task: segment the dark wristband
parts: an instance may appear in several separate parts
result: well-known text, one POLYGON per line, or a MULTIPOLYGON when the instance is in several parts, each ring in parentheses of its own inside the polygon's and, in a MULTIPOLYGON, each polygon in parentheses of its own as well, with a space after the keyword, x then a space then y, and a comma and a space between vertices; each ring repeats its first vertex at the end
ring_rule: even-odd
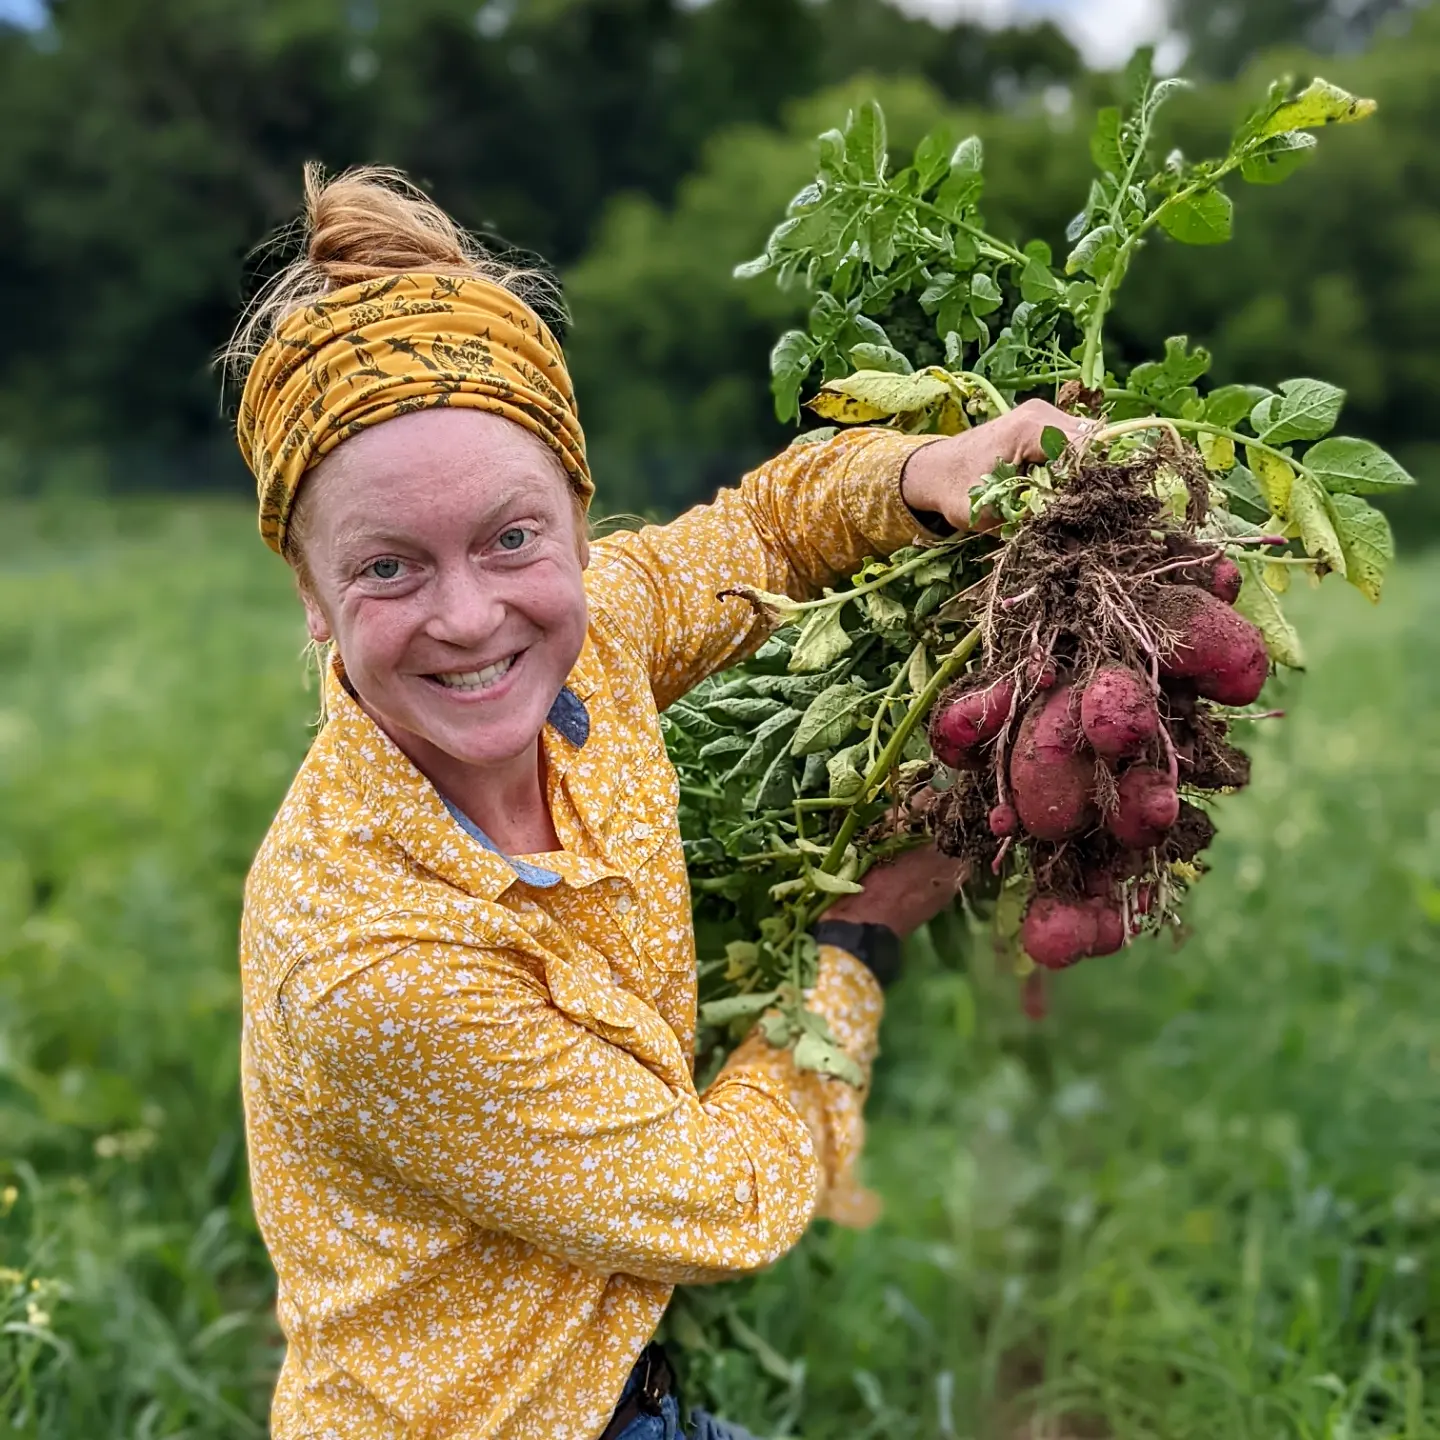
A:
POLYGON ((901 946, 897 933, 886 925, 868 922, 864 923, 822 918, 813 925, 810 932, 817 943, 833 945, 853 955, 869 968, 882 988, 886 987, 898 976, 901 966, 901 946))

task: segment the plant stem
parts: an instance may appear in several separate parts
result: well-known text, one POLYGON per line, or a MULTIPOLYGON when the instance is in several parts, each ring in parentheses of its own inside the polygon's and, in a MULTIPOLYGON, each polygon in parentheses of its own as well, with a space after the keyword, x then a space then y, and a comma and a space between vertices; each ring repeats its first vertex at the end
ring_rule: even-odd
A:
POLYGON ((867 741, 867 757, 874 763, 880 728, 888 715, 890 704, 898 697, 899 691, 905 682, 909 662, 903 661, 897 665, 896 673, 881 699, 871 724, 867 741))
MULTIPOLYGON (((885 781, 909 738, 940 692, 960 671, 980 642, 980 627, 976 626, 960 641, 941 664, 925 688, 909 708, 876 762, 870 769, 856 803, 871 796, 885 781)), ((820 868, 828 873, 835 874, 843 862, 845 852, 860 823, 859 808, 852 808, 845 820, 820 868)))
POLYGON ((1094 433, 1090 438, 1091 443, 1101 443, 1137 431, 1166 427, 1196 433, 1207 433, 1228 439, 1235 443, 1276 457, 1295 470, 1309 472, 1301 462, 1254 437, 1247 436, 1237 431, 1205 421, 1150 416, 1117 422, 1094 433))
MULTIPOLYGON (((1241 156, 1232 158, 1212 173, 1194 181, 1171 195, 1142 221, 1119 249, 1103 282, 1085 331, 1085 347, 1082 360, 1082 381, 1090 388, 1097 388, 1104 378, 1101 338, 1104 323, 1114 291, 1128 268, 1130 257, 1167 209, 1187 200, 1203 189, 1214 188, 1223 177, 1240 164, 1241 156)), ((1111 215, 1112 224, 1118 214, 1119 194, 1111 215)))
MULTIPOLYGON (((916 211, 933 215, 946 224, 962 231, 992 250, 997 258, 1004 257, 1023 265, 1029 264, 1029 257, 1021 251, 996 238, 977 225, 951 216, 930 202, 918 199, 910 199, 910 203, 916 211)), ((884 185, 871 182, 845 182, 835 187, 894 199, 896 194, 884 185)))
POLYGON ((946 539, 926 549, 922 553, 892 568, 873 579, 853 588, 789 606, 784 613, 788 616, 819 609, 832 604, 841 604, 882 588, 897 578, 933 560, 938 553, 954 548, 974 537, 969 532, 946 539))
POLYGON ((1013 407, 1007 402, 992 383, 984 377, 972 372, 952 372, 952 378, 958 382, 964 382, 981 390, 990 402, 997 416, 1008 413, 1013 407))

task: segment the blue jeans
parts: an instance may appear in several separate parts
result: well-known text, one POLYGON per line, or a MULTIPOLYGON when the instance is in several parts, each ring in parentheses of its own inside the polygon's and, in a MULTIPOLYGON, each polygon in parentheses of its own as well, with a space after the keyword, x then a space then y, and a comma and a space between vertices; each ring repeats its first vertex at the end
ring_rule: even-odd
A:
MULTIPOLYGON (((721 1421, 701 1410, 692 1410, 690 1427, 682 1430, 678 1399, 673 1395, 666 1395, 660 1400, 661 1414, 657 1416, 640 1414, 621 1432, 617 1440, 757 1440, 747 1429, 721 1421)), ((626 1382, 621 1399, 622 1404, 638 1389, 641 1382, 641 1369, 639 1363, 626 1382)))

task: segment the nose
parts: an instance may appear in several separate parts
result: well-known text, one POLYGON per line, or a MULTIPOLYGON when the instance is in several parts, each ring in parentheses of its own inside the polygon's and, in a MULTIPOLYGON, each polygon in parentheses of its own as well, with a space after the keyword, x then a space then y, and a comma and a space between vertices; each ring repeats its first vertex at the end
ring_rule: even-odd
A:
POLYGON ((506 607, 491 581, 468 564, 454 564, 441 570, 432 589, 433 603, 425 631, 431 638, 459 649, 478 650, 497 633, 505 617, 506 607))

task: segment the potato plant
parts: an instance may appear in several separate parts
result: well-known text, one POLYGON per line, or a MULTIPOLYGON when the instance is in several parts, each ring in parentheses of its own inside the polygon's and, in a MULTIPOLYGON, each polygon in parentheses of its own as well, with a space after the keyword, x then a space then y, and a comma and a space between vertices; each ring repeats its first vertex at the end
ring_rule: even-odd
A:
POLYGON ((1345 394, 1321 378, 1203 388, 1211 356, 1182 335, 1121 377, 1106 364, 1105 323, 1132 263, 1151 240, 1213 246, 1231 236, 1230 183, 1277 184, 1308 159, 1324 126, 1363 120, 1375 107, 1318 78, 1300 91, 1278 80, 1216 159, 1152 156, 1156 114, 1185 82, 1155 78, 1143 52, 1126 72, 1127 105, 1101 111, 1090 144, 1096 169, 1059 265, 1043 240, 1017 248, 986 229, 982 143, 935 131, 892 173, 881 109, 869 103, 820 138, 818 176, 795 197, 762 254, 736 272, 813 292, 807 327, 781 335, 770 360, 777 414, 796 421, 806 409, 825 422, 795 440, 812 444, 853 423, 951 435, 1039 394, 1096 422, 1080 442, 1046 432, 1047 464, 1019 473, 1000 465, 976 495, 998 527, 869 561, 843 586, 807 602, 741 589, 775 627, 753 660, 708 682, 665 712, 667 742, 681 779, 681 814, 701 948, 702 1020, 718 1050, 759 1019, 772 1043, 793 1045, 800 1066, 854 1079, 849 1061, 802 999, 816 966, 808 925, 881 858, 930 838, 971 862, 965 902, 986 909, 1021 973, 1113 951, 1139 934, 1177 925, 1184 893, 1200 876, 1217 798, 1248 780, 1248 761, 1231 732, 1262 715, 1260 692, 1272 667, 1301 667, 1301 643, 1282 606, 1291 578, 1342 577, 1376 601, 1394 548, 1386 520, 1364 497, 1414 483, 1393 459, 1368 441, 1333 435, 1345 394))

